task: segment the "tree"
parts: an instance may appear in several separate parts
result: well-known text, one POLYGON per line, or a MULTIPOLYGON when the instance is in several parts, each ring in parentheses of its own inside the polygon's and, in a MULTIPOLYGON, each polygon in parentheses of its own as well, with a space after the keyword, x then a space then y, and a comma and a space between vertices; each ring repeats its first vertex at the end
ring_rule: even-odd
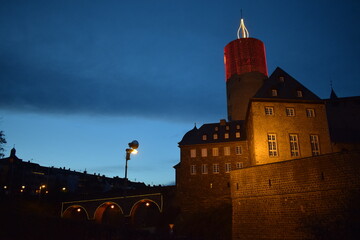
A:
POLYGON ((4 156, 3 151, 4 153, 4 150, 3 145, 7 143, 5 137, 5 135, 3 131, 0 131, 0 158, 3 158, 4 156))

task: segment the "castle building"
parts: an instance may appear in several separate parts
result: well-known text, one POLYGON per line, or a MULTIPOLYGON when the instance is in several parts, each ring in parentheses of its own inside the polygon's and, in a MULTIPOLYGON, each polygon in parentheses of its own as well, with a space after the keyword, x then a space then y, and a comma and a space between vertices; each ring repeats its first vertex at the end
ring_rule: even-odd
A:
MULTIPOLYGON (((207 123, 198 128, 196 126, 185 134, 179 143, 180 153, 180 162, 174 167, 176 172, 176 185, 180 207, 183 213, 189 213, 202 209, 207 209, 226 204, 231 204, 231 189, 236 188, 230 178, 231 173, 235 170, 298 159, 321 156, 346 149, 359 149, 359 140, 346 142, 341 131, 341 119, 335 111, 342 109, 350 119, 355 115, 351 113, 351 108, 359 103, 359 98, 345 99, 321 99, 279 67, 268 77, 265 48, 261 40, 250 38, 242 18, 241 20, 237 39, 225 46, 224 57, 226 76, 226 88, 228 120, 223 119, 216 123, 207 123)), ((351 127, 357 120, 349 120, 349 127, 345 128, 347 132, 355 132, 351 127)), ((357 126, 355 133, 360 133, 357 126)))

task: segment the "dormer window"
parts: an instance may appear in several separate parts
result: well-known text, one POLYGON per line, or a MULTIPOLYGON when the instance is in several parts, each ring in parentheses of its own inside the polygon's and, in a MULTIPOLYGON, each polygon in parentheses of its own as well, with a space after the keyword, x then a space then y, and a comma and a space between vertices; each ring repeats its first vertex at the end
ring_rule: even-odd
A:
POLYGON ((284 77, 282 76, 280 76, 279 79, 280 82, 284 82, 284 77))
POLYGON ((213 136, 213 139, 216 140, 218 139, 218 134, 215 133, 213 136))
POLYGON ((207 140, 207 135, 205 134, 202 136, 202 140, 205 141, 207 140))
POLYGON ((277 89, 272 89, 271 91, 271 95, 274 96, 278 96, 278 92, 277 89))
POLYGON ((297 90, 297 97, 303 97, 303 92, 301 90, 297 90))

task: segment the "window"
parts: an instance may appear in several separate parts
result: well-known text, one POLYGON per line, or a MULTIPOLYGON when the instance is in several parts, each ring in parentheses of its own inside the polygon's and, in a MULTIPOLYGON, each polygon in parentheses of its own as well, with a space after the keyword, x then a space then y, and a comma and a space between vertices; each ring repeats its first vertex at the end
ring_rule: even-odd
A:
POLYGON ((241 155, 242 153, 242 146, 236 146, 235 149, 236 155, 241 155))
POLYGON ((204 134, 202 137, 202 140, 206 141, 207 139, 207 135, 204 134))
POLYGON ((196 156, 196 149, 191 149, 190 152, 190 156, 191 158, 195 158, 196 156))
POLYGON ((202 164, 201 168, 202 174, 208 174, 208 165, 206 164, 202 164))
POLYGON ((227 124, 226 126, 226 130, 229 130, 229 126, 227 124))
POLYGON ((217 148, 212 148, 212 156, 219 156, 219 149, 217 148))
POLYGON ((240 132, 236 132, 236 138, 240 138, 240 132))
POLYGON ((236 165, 236 169, 244 168, 243 167, 243 162, 237 162, 236 165))
POLYGON ((295 109, 293 108, 286 108, 286 115, 289 116, 295 116, 295 109))
POLYGON ((218 127, 215 127, 215 131, 218 131, 218 127))
POLYGON ((224 154, 225 156, 229 156, 230 154, 230 147, 224 147, 224 154))
POLYGON ((277 96, 278 94, 277 90, 276 89, 272 89, 271 92, 272 97, 273 96, 277 96))
POLYGON ((297 97, 303 97, 303 92, 301 90, 297 90, 297 97))
POLYGON ((319 139, 318 135, 310 135, 310 139, 312 154, 313 156, 320 155, 320 150, 319 139))
POLYGON ((214 140, 218 139, 218 134, 214 133, 216 134, 213 134, 213 138, 214 140))
POLYGON ((276 134, 268 134, 268 142, 269 156, 272 157, 277 157, 278 155, 277 147, 276 134))
POLYGON ((203 157, 207 157, 207 150, 208 149, 204 148, 202 149, 201 150, 201 156, 203 157))
POLYGON ((225 172, 228 173, 231 171, 231 163, 225 163, 225 172))
POLYGON ((225 133, 224 136, 225 139, 228 139, 229 137, 229 133, 225 133))
POLYGON ((290 147, 291 157, 296 157, 300 155, 299 152, 299 146, 298 135, 296 134, 290 134, 289 137, 290 143, 290 147))
POLYGON ((190 165, 190 173, 191 175, 195 175, 196 173, 196 165, 190 165))
POLYGON ((274 115, 274 108, 272 107, 265 107, 265 115, 274 115))
POLYGON ((240 125, 236 125, 236 129, 239 130, 240 129, 240 125))
POLYGON ((315 117, 315 110, 313 109, 306 109, 306 113, 307 117, 315 117))
POLYGON ((213 164, 213 173, 215 173, 215 174, 220 172, 219 169, 219 164, 213 164))

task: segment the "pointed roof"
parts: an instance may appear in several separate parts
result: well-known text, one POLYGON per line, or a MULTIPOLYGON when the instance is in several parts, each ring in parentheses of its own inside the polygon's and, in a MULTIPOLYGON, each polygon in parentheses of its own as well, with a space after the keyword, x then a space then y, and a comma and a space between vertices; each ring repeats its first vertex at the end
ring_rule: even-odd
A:
POLYGON ((332 87, 331 90, 330 99, 338 99, 338 98, 334 90, 333 89, 332 87))
POLYGON ((254 96, 253 98, 260 98, 281 99, 285 99, 308 100, 320 100, 320 98, 283 70, 278 66, 271 75, 264 83, 254 96))

